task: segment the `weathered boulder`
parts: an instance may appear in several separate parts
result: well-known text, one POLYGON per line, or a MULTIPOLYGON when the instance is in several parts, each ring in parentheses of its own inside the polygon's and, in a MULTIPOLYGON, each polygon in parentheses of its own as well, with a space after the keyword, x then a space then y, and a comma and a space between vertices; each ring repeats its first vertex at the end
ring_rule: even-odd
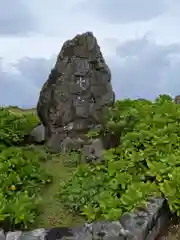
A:
POLYGON ((180 95, 177 95, 174 100, 174 101, 176 104, 180 104, 180 95))
MULTIPOLYGON (((66 41, 63 45, 58 57, 55 65, 50 74, 48 79, 42 88, 37 106, 38 115, 40 119, 45 127, 45 138, 49 147, 58 152, 71 146, 83 149, 85 145, 91 145, 91 144, 85 135, 88 131, 98 125, 102 125, 102 113, 105 106, 113 105, 115 98, 112 88, 111 81, 111 73, 102 55, 100 48, 92 32, 87 32, 76 36, 71 40, 66 41)), ((99 152, 99 150, 91 149, 91 152, 99 152)), ((93 145, 100 147, 100 143, 93 145)))
POLYGON ((34 143, 43 143, 45 140, 45 129, 43 125, 44 124, 40 124, 36 126, 31 132, 29 138, 30 141, 34 143))

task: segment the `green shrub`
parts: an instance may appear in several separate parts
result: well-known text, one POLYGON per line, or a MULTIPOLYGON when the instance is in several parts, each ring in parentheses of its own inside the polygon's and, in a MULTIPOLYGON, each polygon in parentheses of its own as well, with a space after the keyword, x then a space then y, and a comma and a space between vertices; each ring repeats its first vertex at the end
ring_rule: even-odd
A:
POLYGON ((59 196, 64 203, 66 207, 71 208, 75 211, 84 215, 89 220, 94 220, 103 218, 108 219, 118 219, 123 213, 132 211, 139 206, 144 206, 149 198, 153 196, 164 196, 168 201, 171 211, 180 216, 180 105, 176 105, 168 95, 161 95, 154 102, 143 100, 129 100, 117 101, 114 107, 110 109, 109 113, 106 117, 106 123, 104 127, 104 134, 109 132, 119 136, 119 145, 115 148, 107 150, 104 155, 104 162, 94 165, 83 164, 78 167, 73 176, 68 182, 61 184, 61 188, 59 196))
POLYGON ((26 227, 35 221, 38 211, 39 204, 41 203, 40 192, 41 188, 46 184, 52 181, 51 177, 47 174, 45 169, 42 166, 42 161, 46 160, 47 154, 43 151, 38 150, 30 146, 23 147, 25 136, 29 134, 39 121, 36 115, 32 113, 27 113, 11 112, 10 108, 5 108, 1 107, 0 110, 0 224, 7 218, 9 222, 9 228, 13 230, 17 226, 26 227))
POLYGON ((33 223, 37 214, 38 207, 40 202, 39 192, 41 187, 45 184, 51 181, 51 177, 47 175, 45 171, 41 166, 41 161, 44 160, 44 155, 40 152, 30 149, 14 147, 9 147, 2 151, 0 155, 0 214, 0 220, 4 219, 8 216, 12 227, 18 224, 23 224, 24 228, 28 226, 28 224, 33 223))
POLYGON ((29 134, 32 129, 36 126, 39 121, 36 115, 31 113, 18 115, 18 114, 11 113, 8 109, 4 108, 0 108, 0 145, 3 144, 7 146, 11 146, 15 144, 20 144, 24 141, 24 137, 29 134))

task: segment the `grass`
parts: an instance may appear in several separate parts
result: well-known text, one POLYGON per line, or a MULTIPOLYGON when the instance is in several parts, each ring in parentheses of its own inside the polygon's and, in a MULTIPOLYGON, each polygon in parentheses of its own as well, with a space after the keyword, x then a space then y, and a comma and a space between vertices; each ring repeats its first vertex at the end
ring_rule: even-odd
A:
POLYGON ((9 107, 8 110, 12 113, 16 114, 20 114, 31 113, 36 114, 36 108, 27 109, 23 109, 16 107, 9 107))
POLYGON ((60 182, 61 182, 68 179, 72 174, 74 169, 76 168, 67 166, 64 165, 64 156, 55 156, 51 158, 53 159, 46 162, 45 166, 47 170, 53 177, 53 183, 49 185, 49 187, 45 189, 42 190, 42 195, 43 200, 40 214, 37 218, 36 226, 45 228, 54 227, 59 227, 72 226, 80 224, 84 222, 84 219, 81 217, 73 214, 70 210, 68 212, 67 209, 63 209, 63 202, 62 204, 58 198, 57 200, 56 193, 59 191, 60 187, 60 182))

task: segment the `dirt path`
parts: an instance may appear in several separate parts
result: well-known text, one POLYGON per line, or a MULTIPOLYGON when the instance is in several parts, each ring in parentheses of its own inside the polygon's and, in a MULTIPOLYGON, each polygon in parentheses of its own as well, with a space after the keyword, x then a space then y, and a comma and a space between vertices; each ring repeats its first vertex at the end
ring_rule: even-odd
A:
POLYGON ((53 157, 52 160, 47 161, 46 164, 46 168, 50 174, 52 174, 54 179, 52 184, 47 188, 43 190, 42 195, 43 200, 42 207, 42 211, 36 222, 36 226, 45 228, 56 227, 72 226, 81 224, 84 220, 82 217, 73 215, 70 211, 63 209, 62 205, 59 201, 56 196, 56 194, 60 189, 60 182, 70 177, 74 169, 71 167, 66 167, 64 166, 62 157, 53 157))
POLYGON ((157 240, 180 240, 180 220, 175 219, 174 218, 171 222, 170 226, 166 232, 165 230, 164 236, 161 237, 157 240))

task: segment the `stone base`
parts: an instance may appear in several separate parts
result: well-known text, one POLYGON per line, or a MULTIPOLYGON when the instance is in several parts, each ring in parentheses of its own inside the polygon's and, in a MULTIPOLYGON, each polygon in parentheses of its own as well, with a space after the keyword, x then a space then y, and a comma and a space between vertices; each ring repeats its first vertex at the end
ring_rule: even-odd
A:
POLYGON ((104 142, 100 139, 95 139, 89 140, 87 141, 80 138, 74 138, 66 137, 61 143, 59 146, 58 139, 56 139, 56 135, 54 135, 54 138, 51 138, 51 143, 50 140, 47 144, 47 146, 50 151, 59 153, 60 152, 66 152, 77 151, 81 153, 82 155, 82 161, 85 162, 90 162, 94 161, 97 162, 101 161, 103 157, 103 153, 105 149, 103 143, 104 142), (53 148, 52 146, 53 144, 53 148))

